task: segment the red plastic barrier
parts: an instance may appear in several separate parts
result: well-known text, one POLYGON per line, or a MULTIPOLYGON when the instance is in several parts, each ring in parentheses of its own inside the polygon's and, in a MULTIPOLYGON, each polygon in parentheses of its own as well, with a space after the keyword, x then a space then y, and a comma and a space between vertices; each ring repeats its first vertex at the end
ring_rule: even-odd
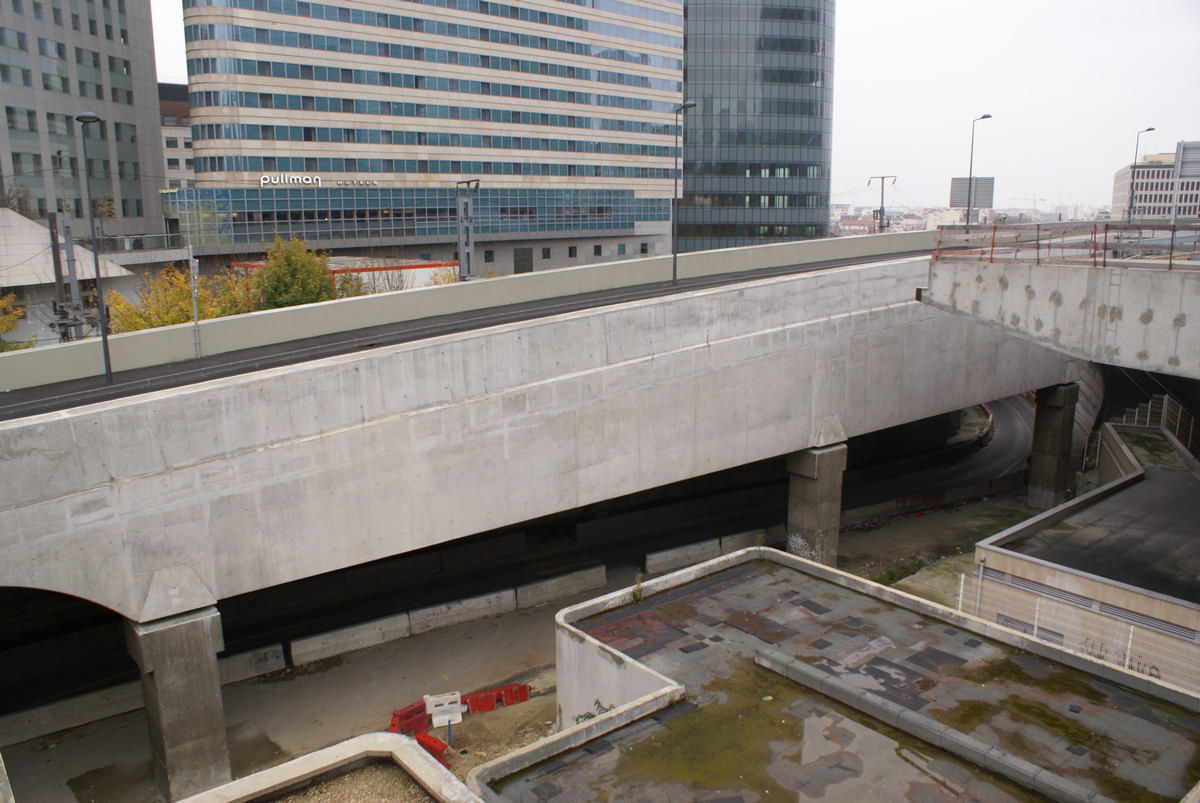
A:
POLYGON ((445 752, 447 749, 447 744, 425 732, 416 734, 417 743, 422 747, 441 763, 448 768, 448 762, 445 756, 445 752))
POLYGON ((527 701, 529 697, 530 689, 529 684, 510 684, 505 686, 463 695, 462 700, 472 714, 495 710, 497 703, 502 703, 506 706, 527 701))
POLYGON ((417 734, 424 733, 430 730, 431 724, 425 709, 424 701, 419 701, 402 709, 394 710, 392 716, 388 731, 394 733, 417 734))

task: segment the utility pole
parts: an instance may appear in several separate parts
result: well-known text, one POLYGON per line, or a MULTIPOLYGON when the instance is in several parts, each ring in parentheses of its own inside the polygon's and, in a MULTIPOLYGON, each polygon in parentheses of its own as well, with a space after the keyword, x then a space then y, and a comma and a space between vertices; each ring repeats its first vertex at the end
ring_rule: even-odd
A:
POLYGON ((876 215, 878 221, 877 228, 877 233, 882 233, 887 227, 885 214, 884 195, 884 191, 886 183, 886 179, 891 178, 894 186, 896 176, 892 175, 885 175, 883 176, 873 176, 869 178, 868 187, 870 186, 871 182, 877 179, 881 181, 880 191, 881 191, 880 205, 876 215))

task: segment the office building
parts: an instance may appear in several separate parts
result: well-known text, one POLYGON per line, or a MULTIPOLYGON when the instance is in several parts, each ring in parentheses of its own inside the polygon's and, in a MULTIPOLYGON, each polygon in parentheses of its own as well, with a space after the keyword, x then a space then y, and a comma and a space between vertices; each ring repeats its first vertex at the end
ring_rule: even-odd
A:
POLYGON ((158 87, 161 127, 163 142, 165 187, 170 188, 186 188, 194 186, 191 125, 187 86, 182 84, 168 84, 160 83, 158 87))
POLYGON ((1168 221, 1200 218, 1200 142, 1181 142, 1174 152, 1145 155, 1139 163, 1122 167, 1114 176, 1112 219, 1118 221, 1128 221, 1132 207, 1132 219, 1168 221), (1133 178, 1132 195, 1130 191, 1131 173, 1133 178))
POLYGON ((162 232, 158 189, 163 183, 161 144, 158 139, 158 103, 149 0, 0 0, 0 89, 6 124, 0 128, 0 186, 26 191, 33 211, 41 217, 62 207, 73 216, 72 227, 75 237, 88 235, 82 184, 86 166, 90 167, 93 197, 100 215, 96 221, 104 234, 162 232), (84 127, 74 119, 85 111, 101 118, 84 127))
POLYGON ((314 247, 417 259, 453 259, 457 250, 456 194, 474 198, 475 265, 479 276, 669 252, 675 108, 682 97, 682 3, 657 0, 598 0, 585 4, 530 0, 510 4, 473 0, 418 0, 400 5, 346 0, 331 3, 235 0, 186 0, 184 7, 196 189, 167 191, 168 224, 188 234, 200 254, 251 253, 277 234, 302 238, 314 247))
POLYGON ((679 250, 701 250, 826 236, 828 230, 831 148, 834 0, 757 0, 732 4, 723 0, 687 0, 685 67, 685 98, 698 105, 686 113, 682 199, 679 217, 679 250))

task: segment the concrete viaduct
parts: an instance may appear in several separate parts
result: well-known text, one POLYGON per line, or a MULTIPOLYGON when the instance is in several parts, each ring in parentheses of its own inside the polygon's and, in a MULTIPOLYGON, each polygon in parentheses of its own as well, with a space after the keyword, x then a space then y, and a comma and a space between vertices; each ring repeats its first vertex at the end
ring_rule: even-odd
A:
MULTIPOLYGON (((1086 362, 915 300, 930 275, 929 258, 912 258, 768 278, 423 340, 0 423, 0 585, 50 590, 90 600, 125 616, 130 650, 140 668, 161 785, 172 799, 215 785, 229 776, 216 654, 224 648, 216 605, 219 600, 775 456, 788 455, 793 478, 788 522, 790 549, 827 562, 836 554, 837 512, 846 438, 1026 391, 1069 383, 1086 362)), ((681 276, 728 270, 730 264, 793 264, 815 245, 795 244, 680 256, 681 276)), ((520 281, 567 282, 572 270, 437 289, 429 304, 456 292, 505 294, 520 281)), ((643 263, 641 272, 659 278, 669 257, 643 263)), ((592 271, 629 269, 600 265, 577 273, 576 282, 591 282, 592 271)), ((299 320, 294 309, 277 320, 299 320)))

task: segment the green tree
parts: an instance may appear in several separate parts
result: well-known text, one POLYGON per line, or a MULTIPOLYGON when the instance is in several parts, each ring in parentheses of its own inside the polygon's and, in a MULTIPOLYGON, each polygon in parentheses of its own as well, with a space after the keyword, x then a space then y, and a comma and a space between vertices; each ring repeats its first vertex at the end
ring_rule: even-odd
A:
MULTIPOLYGON (((114 292, 109 306, 110 327, 113 334, 189 322, 193 320, 192 291, 190 273, 171 264, 162 269, 155 277, 144 280, 137 288, 137 302, 133 303, 118 292, 114 292)), ((198 279, 197 304, 200 319, 215 317, 221 314, 212 279, 202 276, 198 279)))
MULTIPOLYGON (((16 296, 12 293, 0 295, 0 335, 15 330, 25 312, 24 308, 16 305, 16 296)), ((17 341, 6 341, 0 337, 0 352, 28 348, 34 344, 17 341)))
POLYGON ((267 257, 264 266, 257 276, 257 285, 261 295, 261 305, 263 309, 269 309, 310 303, 332 299, 336 291, 325 255, 309 251, 303 241, 295 238, 284 242, 277 234, 273 244, 266 247, 267 257))

